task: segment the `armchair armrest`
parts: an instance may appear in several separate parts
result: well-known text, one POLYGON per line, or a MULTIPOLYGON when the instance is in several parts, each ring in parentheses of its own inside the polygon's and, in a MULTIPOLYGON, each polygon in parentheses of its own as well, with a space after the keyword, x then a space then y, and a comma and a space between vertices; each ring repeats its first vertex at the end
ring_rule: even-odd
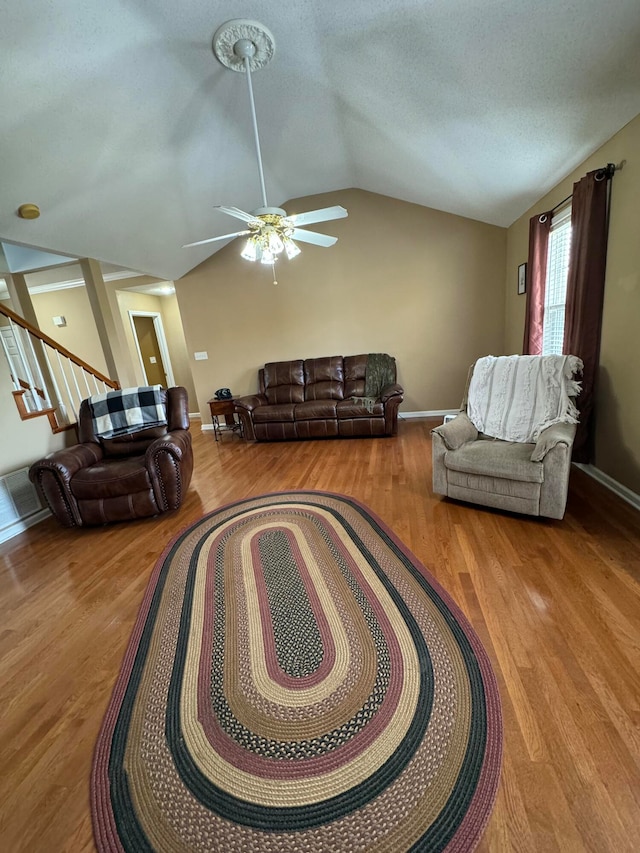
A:
POLYGON ((452 420, 447 423, 432 429, 431 432, 440 436, 448 450, 456 450, 464 444, 468 442, 477 440, 479 434, 477 429, 465 413, 461 412, 452 420))
POLYGON ((233 400, 236 409, 241 409, 247 412, 251 412, 256 408, 262 405, 267 405, 268 401, 266 395, 259 394, 257 395, 247 395, 233 400))
POLYGON ((52 513, 64 527, 82 526, 82 521, 76 500, 71 491, 70 484, 72 477, 79 471, 100 461, 105 456, 102 448, 97 442, 87 442, 54 452, 30 466, 29 476, 52 513))
POLYGON ((31 480, 36 484, 36 478, 44 471, 49 471, 56 476, 67 487, 75 473, 82 469, 90 466, 101 460, 104 454, 101 446, 96 441, 79 444, 51 453, 31 466, 29 474, 31 480))
POLYGON ((193 465, 193 456, 191 444, 191 433, 187 430, 178 429, 170 432, 154 441, 147 449, 145 455, 145 465, 150 475, 156 501, 161 510, 177 509, 181 504, 183 496, 190 482, 193 465))
POLYGON ((539 435, 531 455, 531 461, 538 462, 542 461, 545 457, 557 444, 562 443, 571 448, 573 444, 576 432, 576 425, 567 423, 558 423, 550 426, 543 430, 539 435))
POLYGON ((175 430, 155 439, 145 452, 145 463, 148 468, 161 453, 168 453, 174 457, 177 461, 182 461, 184 454, 191 448, 191 438, 190 433, 186 430, 175 430))
POLYGON ((389 398, 396 396, 403 396, 404 392, 403 387, 396 383, 394 383, 384 388, 380 394, 380 400, 385 404, 389 398))

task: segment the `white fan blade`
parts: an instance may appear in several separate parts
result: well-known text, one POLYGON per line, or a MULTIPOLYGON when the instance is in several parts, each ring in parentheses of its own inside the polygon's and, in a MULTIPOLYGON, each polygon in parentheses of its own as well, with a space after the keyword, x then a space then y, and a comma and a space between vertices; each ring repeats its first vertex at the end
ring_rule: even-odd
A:
POLYGON ((305 242, 325 247, 329 247, 335 244, 338 238, 323 234, 302 229, 295 228, 290 237, 295 241, 305 242))
POLYGON ((182 248, 185 248, 197 246, 221 240, 238 237, 239 236, 246 235, 251 233, 248 229, 243 231, 237 232, 230 234, 223 235, 198 241, 183 245, 182 248))
POLYGON ((286 217, 293 225, 304 225, 347 217, 348 213, 346 209, 341 206, 333 206, 304 213, 296 214, 286 217))
POLYGON ((215 208, 226 214, 248 222, 252 222, 256 221, 257 217, 252 214, 246 212, 239 209, 235 207, 215 206, 215 208))

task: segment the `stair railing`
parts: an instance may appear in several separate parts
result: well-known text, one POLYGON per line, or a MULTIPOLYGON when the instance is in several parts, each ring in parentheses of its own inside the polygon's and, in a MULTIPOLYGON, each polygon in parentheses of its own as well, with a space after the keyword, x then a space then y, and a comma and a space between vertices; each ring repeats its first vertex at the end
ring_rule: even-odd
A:
POLYGON ((121 387, 118 382, 107 377, 8 308, 0 305, 0 317, 4 316, 9 321, 0 327, 0 340, 9 368, 14 389, 12 393, 22 420, 47 415, 54 433, 70 428, 77 422, 80 404, 86 397, 121 387))

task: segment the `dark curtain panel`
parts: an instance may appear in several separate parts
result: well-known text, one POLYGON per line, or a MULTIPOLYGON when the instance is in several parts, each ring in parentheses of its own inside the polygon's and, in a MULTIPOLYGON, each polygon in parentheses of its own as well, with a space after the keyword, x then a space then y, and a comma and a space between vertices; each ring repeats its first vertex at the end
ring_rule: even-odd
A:
POLYGON ((573 461, 588 463, 593 459, 593 414, 596 378, 599 359, 605 279, 608 218, 607 213, 608 186, 607 170, 601 169, 588 174, 574 185, 572 204, 572 232, 567 287, 564 340, 564 353, 580 356, 584 363, 582 389, 577 402, 581 414, 574 446, 573 461))
POLYGON ((523 350, 523 355, 538 355, 542 354, 543 324, 549 235, 551 226, 551 213, 536 214, 530 219, 529 232, 529 251, 526 275, 526 297, 525 324, 523 350))

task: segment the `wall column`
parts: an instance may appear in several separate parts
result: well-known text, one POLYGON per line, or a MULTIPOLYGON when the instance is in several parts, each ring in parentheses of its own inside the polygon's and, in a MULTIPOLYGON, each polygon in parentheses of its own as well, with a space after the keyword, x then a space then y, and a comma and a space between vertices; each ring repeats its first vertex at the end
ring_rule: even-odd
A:
POLYGON ((40 328, 26 282, 26 276, 22 273, 3 273, 7 286, 13 310, 23 318, 28 323, 38 329, 40 328))
POLYGON ((126 364, 125 355, 126 347, 121 330, 121 324, 119 318, 114 317, 101 269, 98 261, 91 258, 80 259, 80 264, 85 282, 87 293, 103 350, 109 376, 122 382, 124 378, 119 375, 117 364, 126 364))

